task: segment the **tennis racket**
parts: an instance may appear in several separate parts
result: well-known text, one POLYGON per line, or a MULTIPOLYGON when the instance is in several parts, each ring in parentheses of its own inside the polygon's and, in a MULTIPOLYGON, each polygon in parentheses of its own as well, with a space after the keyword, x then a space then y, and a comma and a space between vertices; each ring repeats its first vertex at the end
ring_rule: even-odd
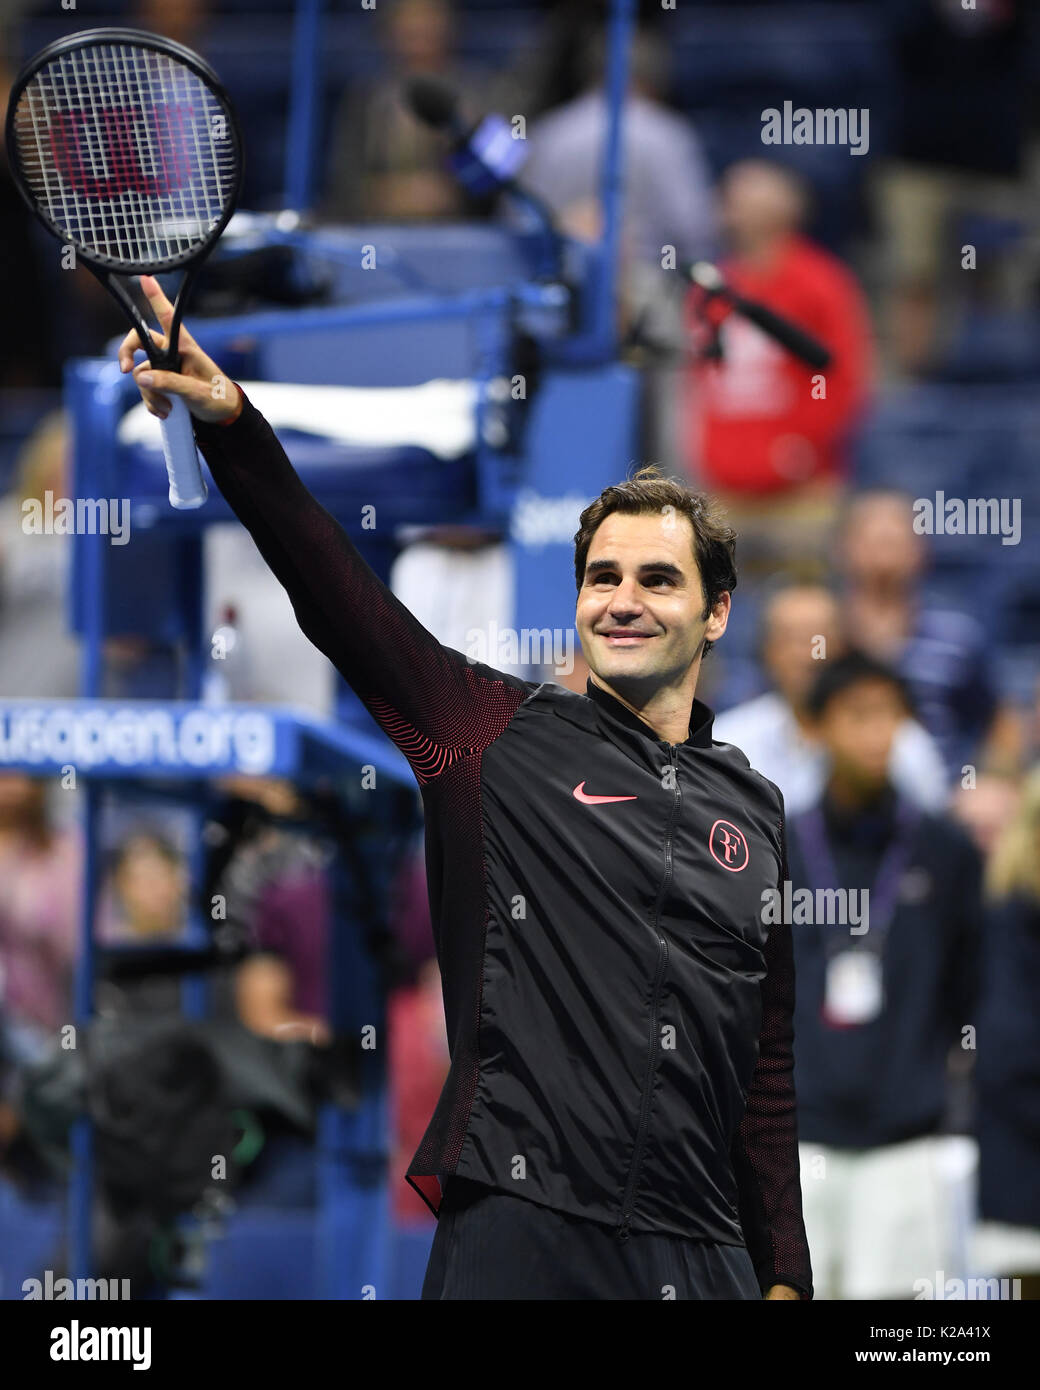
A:
MULTIPOLYGON (((154 368, 176 372, 180 369, 179 341, 182 312, 201 263, 212 249, 232 215, 241 187, 243 160, 241 134, 228 97, 212 69, 190 49, 158 35, 129 28, 98 28, 73 34, 45 47, 19 72, 10 94, 6 123, 6 139, 13 179, 35 216, 87 266, 126 311, 154 368), (159 347, 121 277, 178 270, 186 270, 176 301, 166 347, 159 347)), ((181 398, 171 397, 171 411, 160 422, 172 504, 177 509, 198 508, 207 496, 187 406, 181 398)))

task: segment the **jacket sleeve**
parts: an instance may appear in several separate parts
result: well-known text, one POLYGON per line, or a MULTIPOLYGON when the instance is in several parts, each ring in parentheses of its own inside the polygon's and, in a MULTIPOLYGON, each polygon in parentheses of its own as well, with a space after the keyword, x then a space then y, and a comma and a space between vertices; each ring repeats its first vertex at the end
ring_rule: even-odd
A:
MULTIPOLYGON (((812 1274, 802 1212, 793 1053, 794 966, 791 924, 781 921, 771 925, 764 949, 766 972, 761 984, 762 1002, 758 1058, 747 1096, 745 1114, 734 1146, 733 1159, 739 1197, 739 1214, 746 1243, 763 1293, 773 1284, 786 1284, 798 1290, 804 1300, 812 1297, 812 1274)), ((781 867, 780 892, 788 875, 783 804, 781 797, 779 827, 781 867)))
POLYGON ((432 780, 461 757, 481 750, 499 736, 529 692, 528 685, 442 645, 405 607, 371 569, 345 531, 303 486, 271 426, 243 393, 241 414, 229 424, 211 424, 194 419, 195 437, 222 494, 252 536, 265 561, 286 590, 302 631, 333 663, 383 729, 406 756, 420 785, 432 780))

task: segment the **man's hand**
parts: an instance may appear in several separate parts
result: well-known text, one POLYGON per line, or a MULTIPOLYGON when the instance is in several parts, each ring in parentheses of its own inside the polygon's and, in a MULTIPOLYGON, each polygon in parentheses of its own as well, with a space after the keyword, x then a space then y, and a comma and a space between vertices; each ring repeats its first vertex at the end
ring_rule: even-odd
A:
POLYGON ((765 1295, 765 1300, 801 1300, 801 1296, 798 1291, 790 1286, 779 1284, 775 1284, 769 1288, 765 1295))
MULTIPOLYGON (((170 395, 177 395, 183 398, 191 414, 200 420, 213 423, 230 422, 241 410, 240 392, 212 360, 205 355, 182 323, 177 346, 181 356, 181 372, 158 371, 147 361, 134 366, 134 351, 144 349, 138 331, 132 329, 120 345, 118 359, 122 372, 132 371, 149 412, 164 419, 171 409, 170 395)), ((168 335, 173 315, 173 308, 154 276, 140 276, 140 284, 156 316, 168 335)), ((166 347, 167 337, 152 330, 152 338, 159 347, 166 347)))

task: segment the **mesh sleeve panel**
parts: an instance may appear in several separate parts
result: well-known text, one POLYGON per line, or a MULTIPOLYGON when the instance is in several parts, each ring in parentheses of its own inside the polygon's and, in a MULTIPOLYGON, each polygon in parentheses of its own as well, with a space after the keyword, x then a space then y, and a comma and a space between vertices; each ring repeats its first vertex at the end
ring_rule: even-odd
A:
POLYGON ((408 759, 420 785, 434 779, 459 758, 480 751, 498 737, 533 687, 442 646, 374 573, 342 527, 309 492, 290 463, 272 427, 243 393, 243 411, 232 424, 221 426, 194 420, 196 438, 220 491, 253 537, 265 561, 287 592, 302 631, 335 665, 380 725, 408 759))
MULTIPOLYGON (((791 925, 782 921, 771 926, 765 947, 766 973, 761 985, 762 1007, 758 1058, 747 1096, 746 1108, 734 1148, 733 1159, 739 1194, 739 1212, 747 1246, 763 1291, 775 1283, 790 1285, 805 1298, 812 1298, 812 1278, 808 1246, 803 1223, 794 1079, 793 1020, 795 981, 791 925)), ((782 797, 779 827, 781 863, 780 892, 789 876, 782 797)))

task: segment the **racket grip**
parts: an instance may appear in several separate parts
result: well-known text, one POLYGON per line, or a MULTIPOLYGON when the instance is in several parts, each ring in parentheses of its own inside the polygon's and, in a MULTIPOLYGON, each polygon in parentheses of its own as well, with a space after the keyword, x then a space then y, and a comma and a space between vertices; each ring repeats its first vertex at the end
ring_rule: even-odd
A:
POLYGON ((208 488, 202 473, 194 437, 191 415, 182 397, 170 395, 171 409, 167 417, 160 421, 163 448, 169 479, 169 502, 175 509, 193 509, 203 505, 208 495, 208 488))

